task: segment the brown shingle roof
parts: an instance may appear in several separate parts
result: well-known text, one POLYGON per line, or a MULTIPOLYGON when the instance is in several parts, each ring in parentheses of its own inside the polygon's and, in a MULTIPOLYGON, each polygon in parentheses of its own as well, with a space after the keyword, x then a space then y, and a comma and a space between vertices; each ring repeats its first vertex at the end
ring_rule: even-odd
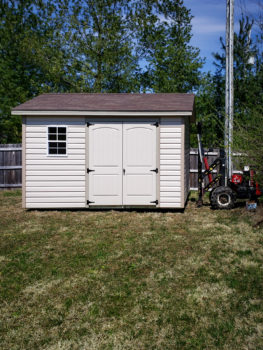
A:
POLYGON ((49 94, 42 94, 14 108, 13 111, 193 111, 194 107, 194 94, 167 93, 147 94, 109 93, 51 93, 49 94))

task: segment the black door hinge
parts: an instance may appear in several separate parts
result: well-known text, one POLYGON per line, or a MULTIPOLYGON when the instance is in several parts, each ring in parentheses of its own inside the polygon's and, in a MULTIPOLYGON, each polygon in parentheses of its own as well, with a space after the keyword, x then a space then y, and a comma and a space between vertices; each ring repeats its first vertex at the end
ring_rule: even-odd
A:
POLYGON ((87 173, 94 172, 96 170, 94 170, 87 168, 87 173))
POLYGON ((157 127, 159 127, 159 122, 154 122, 156 123, 150 124, 157 127))
POLYGON ((153 203, 157 205, 158 205, 158 200, 154 200, 156 201, 152 201, 149 203, 153 203))
POLYGON ((89 122, 86 123, 87 127, 94 125, 95 124, 93 124, 89 122))
POLYGON ((152 172, 156 172, 154 173, 158 174, 158 168, 150 170, 152 172))
POLYGON ((95 203, 95 202, 87 200, 87 205, 90 205, 91 203, 95 203))

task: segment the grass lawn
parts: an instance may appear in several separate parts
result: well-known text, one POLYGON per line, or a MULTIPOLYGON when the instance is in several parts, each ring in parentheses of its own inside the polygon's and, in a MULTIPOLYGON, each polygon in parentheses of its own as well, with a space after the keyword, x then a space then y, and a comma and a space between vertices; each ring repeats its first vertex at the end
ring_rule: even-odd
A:
POLYGON ((142 212, 100 211, 96 212, 82 211, 26 211, 21 208, 21 191, 0 191, 0 350, 31 349, 68 350, 74 349, 101 350, 147 350, 155 349, 170 350, 220 349, 229 350, 263 350, 263 226, 253 227, 254 223, 263 215, 263 210, 259 209, 257 213, 248 213, 242 206, 231 211, 212 211, 208 205, 198 210, 190 200, 185 212, 142 212))

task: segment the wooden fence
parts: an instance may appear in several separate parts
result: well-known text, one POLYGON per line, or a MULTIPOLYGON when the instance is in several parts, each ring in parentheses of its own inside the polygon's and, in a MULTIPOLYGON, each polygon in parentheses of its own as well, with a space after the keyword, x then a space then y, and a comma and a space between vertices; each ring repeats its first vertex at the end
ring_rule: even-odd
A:
POLYGON ((0 190, 2 189, 21 188, 22 184, 22 144, 0 144, 0 190))
MULTIPOLYGON (((21 144, 8 144, 4 145, 0 145, 0 189, 4 189, 19 188, 22 186, 22 148, 21 144)), ((198 182, 198 153, 197 148, 191 148, 190 153, 190 188, 193 190, 197 190, 198 182)), ((205 154, 207 155, 209 164, 211 164, 214 160, 220 156, 220 148, 214 149, 205 149, 205 154)), ((217 172, 216 168, 214 171, 215 175, 217 172)), ((235 172, 239 172, 237 169, 235 172)), ((238 156, 238 154, 235 155, 238 156)))

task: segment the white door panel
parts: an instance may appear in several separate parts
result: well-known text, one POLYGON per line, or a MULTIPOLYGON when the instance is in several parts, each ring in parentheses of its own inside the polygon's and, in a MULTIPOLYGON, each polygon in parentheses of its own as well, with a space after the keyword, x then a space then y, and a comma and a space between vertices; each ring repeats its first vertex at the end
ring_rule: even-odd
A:
POLYGON ((156 169, 156 126, 146 123, 140 123, 137 122, 133 123, 123 123, 123 166, 124 170, 123 181, 123 205, 155 205, 154 203, 150 203, 156 200, 156 173, 151 170, 156 169))
POLYGON ((89 174, 89 201, 94 202, 90 205, 122 205, 122 123, 98 123, 89 126, 89 168, 91 171, 89 174))

